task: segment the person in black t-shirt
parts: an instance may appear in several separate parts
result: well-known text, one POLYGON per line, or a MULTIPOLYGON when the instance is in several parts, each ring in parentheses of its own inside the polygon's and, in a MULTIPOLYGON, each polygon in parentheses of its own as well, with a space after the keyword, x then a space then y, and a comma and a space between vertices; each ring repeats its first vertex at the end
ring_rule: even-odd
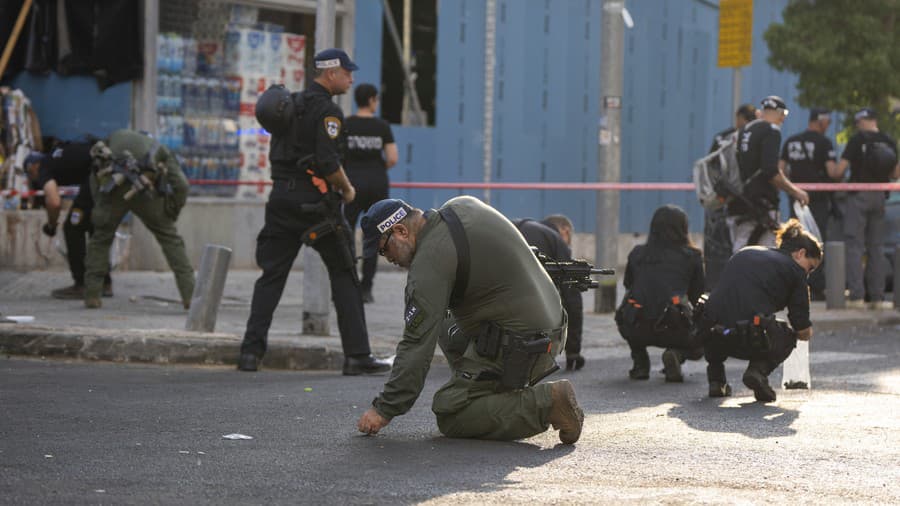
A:
POLYGON ((704 276, 701 251, 692 244, 688 235, 688 221, 686 213, 678 206, 668 205, 657 209, 652 218, 647 243, 635 247, 629 254, 624 278, 625 296, 614 317, 620 333, 630 346, 634 366, 629 372, 630 379, 645 380, 649 378, 650 362, 646 346, 665 347, 662 357, 667 382, 683 382, 681 364, 687 359, 697 360, 702 357, 702 345, 691 333, 692 307, 700 297, 704 288, 704 276))
POLYGON ((823 256, 821 242, 804 230, 796 219, 791 219, 777 231, 778 249, 757 246, 744 248, 730 259, 715 290, 709 296, 698 329, 704 341, 710 397, 723 397, 731 395, 731 388, 726 381, 724 362, 729 356, 750 361, 743 376, 743 383, 753 391, 757 400, 763 402, 775 401, 776 395, 768 383, 768 375, 789 356, 796 345, 796 340, 809 340, 812 336, 807 278, 820 264, 823 256), (784 323, 775 321, 773 315, 787 306, 791 330, 784 323))
MULTIPOLYGON (((68 264, 74 282, 72 286, 52 290, 51 295, 56 299, 84 299, 85 260, 87 244, 86 237, 93 234, 91 216, 94 202, 92 196, 89 182, 92 160, 90 153, 92 143, 84 142, 64 142, 54 147, 51 154, 33 153, 26 158, 25 164, 32 189, 44 191, 44 204, 47 216, 47 221, 42 228, 43 233, 51 237, 55 236, 62 202, 60 186, 68 186, 79 185, 79 191, 70 208, 63 226, 68 264)), ((102 296, 112 297, 111 277, 107 271, 104 281, 102 296)))
MULTIPOLYGON (((878 191, 848 192, 843 218, 843 231, 846 248, 846 270, 849 295, 848 308, 864 308, 864 298, 867 287, 872 309, 888 308, 891 304, 883 300, 885 285, 885 260, 882 252, 885 233, 885 193, 878 191), (862 266, 864 252, 868 258, 864 274, 862 266)), ((849 182, 885 182, 900 177, 900 164, 897 157, 898 149, 896 141, 878 129, 876 112, 865 107, 855 114, 857 133, 852 136, 844 149, 839 163, 829 175, 834 179, 842 179, 849 165, 850 171, 849 182)))
MULTIPOLYGON (((357 114, 346 119, 345 126, 347 146, 344 165, 349 179, 358 191, 354 201, 345 205, 344 212, 350 226, 354 229, 361 213, 365 212, 372 204, 389 197, 389 182, 387 171, 397 163, 398 153, 389 122, 375 116, 379 102, 377 89, 373 84, 363 83, 355 88, 355 101, 358 107, 357 114)), ((372 287, 377 264, 377 256, 363 259, 361 287, 364 302, 373 302, 372 287)))
MULTIPOLYGON (((802 183, 816 183, 831 182, 828 174, 835 171, 836 157, 832 142, 824 135, 830 123, 830 111, 822 108, 811 108, 807 131, 790 136, 783 145, 779 162, 779 171, 789 175, 791 181, 802 183)), ((823 243, 827 240, 827 230, 832 204, 832 192, 809 192, 809 207, 821 235, 818 239, 823 243)), ((816 270, 809 279, 813 300, 824 300, 825 279, 824 268, 816 270)), ((791 214, 794 217, 793 206, 794 198, 790 198, 791 214)))
POLYGON ((806 206, 809 200, 808 194, 794 185, 778 168, 778 160, 781 141, 780 126, 789 112, 782 98, 772 95, 761 100, 762 110, 761 117, 749 123, 737 133, 737 158, 741 177, 745 184, 742 194, 728 203, 728 225, 731 234, 733 253, 747 245, 774 245, 774 233, 777 226, 779 198, 778 189, 783 190, 806 206))
MULTIPOLYGON (((725 264, 732 253, 732 244, 726 220, 727 216, 725 207, 714 210, 706 210, 704 214, 704 227, 703 254, 705 269, 705 291, 711 291, 717 282, 720 273, 725 264)), ((709 151, 711 153, 719 149, 726 141, 734 138, 737 131, 756 118, 757 108, 751 104, 742 104, 735 114, 734 125, 716 134, 709 151)))

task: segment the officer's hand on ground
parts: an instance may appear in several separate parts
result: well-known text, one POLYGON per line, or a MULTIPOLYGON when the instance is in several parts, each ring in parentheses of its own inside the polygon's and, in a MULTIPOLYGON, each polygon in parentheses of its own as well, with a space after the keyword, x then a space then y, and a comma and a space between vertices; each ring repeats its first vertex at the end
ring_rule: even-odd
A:
POLYGON ((349 203, 355 200, 356 192, 355 188, 351 185, 348 185, 348 187, 342 190, 341 194, 345 203, 349 203))
POLYGON ((57 228, 56 225, 52 225, 48 222, 49 223, 45 223, 42 227, 42 232, 49 237, 54 237, 56 233, 57 228))
POLYGON ((384 427, 390 423, 390 420, 386 419, 379 414, 377 412, 374 408, 369 408, 360 418, 357 424, 357 427, 360 432, 371 435, 376 434, 384 427))
POLYGON ((809 341, 812 336, 812 326, 802 330, 797 331, 796 334, 797 339, 803 341, 809 341))
POLYGON ((807 192, 799 188, 798 187, 792 197, 803 205, 805 206, 809 204, 809 196, 807 192))

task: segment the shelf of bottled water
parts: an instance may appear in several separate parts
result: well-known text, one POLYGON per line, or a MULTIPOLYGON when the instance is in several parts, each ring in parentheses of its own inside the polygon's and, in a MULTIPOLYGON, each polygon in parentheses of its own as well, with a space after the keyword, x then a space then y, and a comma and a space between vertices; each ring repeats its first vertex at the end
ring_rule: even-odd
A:
MULTIPOLYGON (((240 165, 238 121, 240 102, 240 80, 221 77, 221 69, 210 65, 198 51, 196 40, 168 32, 158 35, 157 85, 158 140, 176 154, 188 179, 238 180, 240 173, 240 165)), ((194 195, 234 196, 237 185, 193 185, 190 193, 194 195)))

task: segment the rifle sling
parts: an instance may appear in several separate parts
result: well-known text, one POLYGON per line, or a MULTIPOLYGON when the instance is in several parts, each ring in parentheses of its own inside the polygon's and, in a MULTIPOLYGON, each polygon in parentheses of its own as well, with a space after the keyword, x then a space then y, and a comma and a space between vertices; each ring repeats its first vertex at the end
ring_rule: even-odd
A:
POLYGON ((470 262, 470 250, 468 240, 464 229, 458 215, 449 207, 445 207, 437 211, 447 225, 457 253, 457 261, 456 278, 450 298, 450 307, 457 307, 461 302, 468 285, 470 262))

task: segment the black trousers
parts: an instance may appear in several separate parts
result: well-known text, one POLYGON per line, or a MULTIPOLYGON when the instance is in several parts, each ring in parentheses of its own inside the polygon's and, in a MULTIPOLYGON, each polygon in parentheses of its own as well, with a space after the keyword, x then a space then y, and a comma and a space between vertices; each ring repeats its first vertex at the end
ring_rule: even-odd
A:
MULTIPOLYGON (((257 238, 256 260, 263 273, 255 283, 251 306, 251 311, 241 349, 242 353, 252 353, 261 357, 266 351, 268 334, 274 312, 280 300, 289 272, 302 246, 301 235, 322 220, 318 214, 302 212, 301 206, 314 202, 316 197, 307 193, 288 190, 286 182, 276 181, 265 209, 265 224, 257 238)), ((343 248, 349 248, 351 243, 350 228, 345 224, 343 231, 346 242, 342 243, 334 232, 323 236, 314 243, 313 247, 319 254, 327 267, 343 350, 346 356, 368 355, 370 350, 363 303, 351 255, 343 248)))
MULTIPOLYGON (((379 201, 388 198, 388 186, 380 182, 376 184, 357 177, 352 180, 357 192, 356 197, 353 202, 344 205, 344 215, 352 230, 354 230, 360 217, 370 206, 379 201)), ((372 289, 374 277, 377 270, 377 256, 362 259, 362 271, 361 290, 369 293, 372 289)))
POLYGON ((732 254, 732 243, 726 220, 727 216, 726 210, 723 206, 720 210, 706 210, 704 225, 703 256, 705 267, 705 291, 711 292, 716 285, 721 272, 732 254))
POLYGON ((681 351, 686 359, 697 360, 703 356, 702 345, 699 340, 692 336, 688 330, 684 329, 674 331, 669 329, 656 329, 654 321, 639 321, 634 324, 624 324, 618 326, 619 332, 628 343, 632 351, 632 356, 645 354, 647 346, 654 346, 669 349, 675 349, 681 351))
POLYGON ((581 291, 575 288, 564 288, 560 291, 562 302, 568 316, 568 334, 565 349, 566 353, 571 355, 580 354, 582 346, 583 324, 583 301, 581 291))
POLYGON ((705 341, 704 351, 707 362, 707 377, 710 382, 726 383, 724 363, 727 358, 731 357, 749 361, 748 368, 755 368, 767 376, 786 360, 796 346, 796 337, 792 335, 778 335, 771 338, 771 349, 764 352, 740 348, 719 334, 711 333, 705 341))
MULTIPOLYGON (((91 219, 92 209, 94 204, 90 188, 89 181, 85 181, 80 186, 78 195, 76 196, 64 222, 63 229, 69 267, 75 285, 84 286, 85 260, 87 245, 87 239, 94 231, 91 219)), ((107 271, 104 281, 105 285, 111 284, 111 277, 107 271)))

